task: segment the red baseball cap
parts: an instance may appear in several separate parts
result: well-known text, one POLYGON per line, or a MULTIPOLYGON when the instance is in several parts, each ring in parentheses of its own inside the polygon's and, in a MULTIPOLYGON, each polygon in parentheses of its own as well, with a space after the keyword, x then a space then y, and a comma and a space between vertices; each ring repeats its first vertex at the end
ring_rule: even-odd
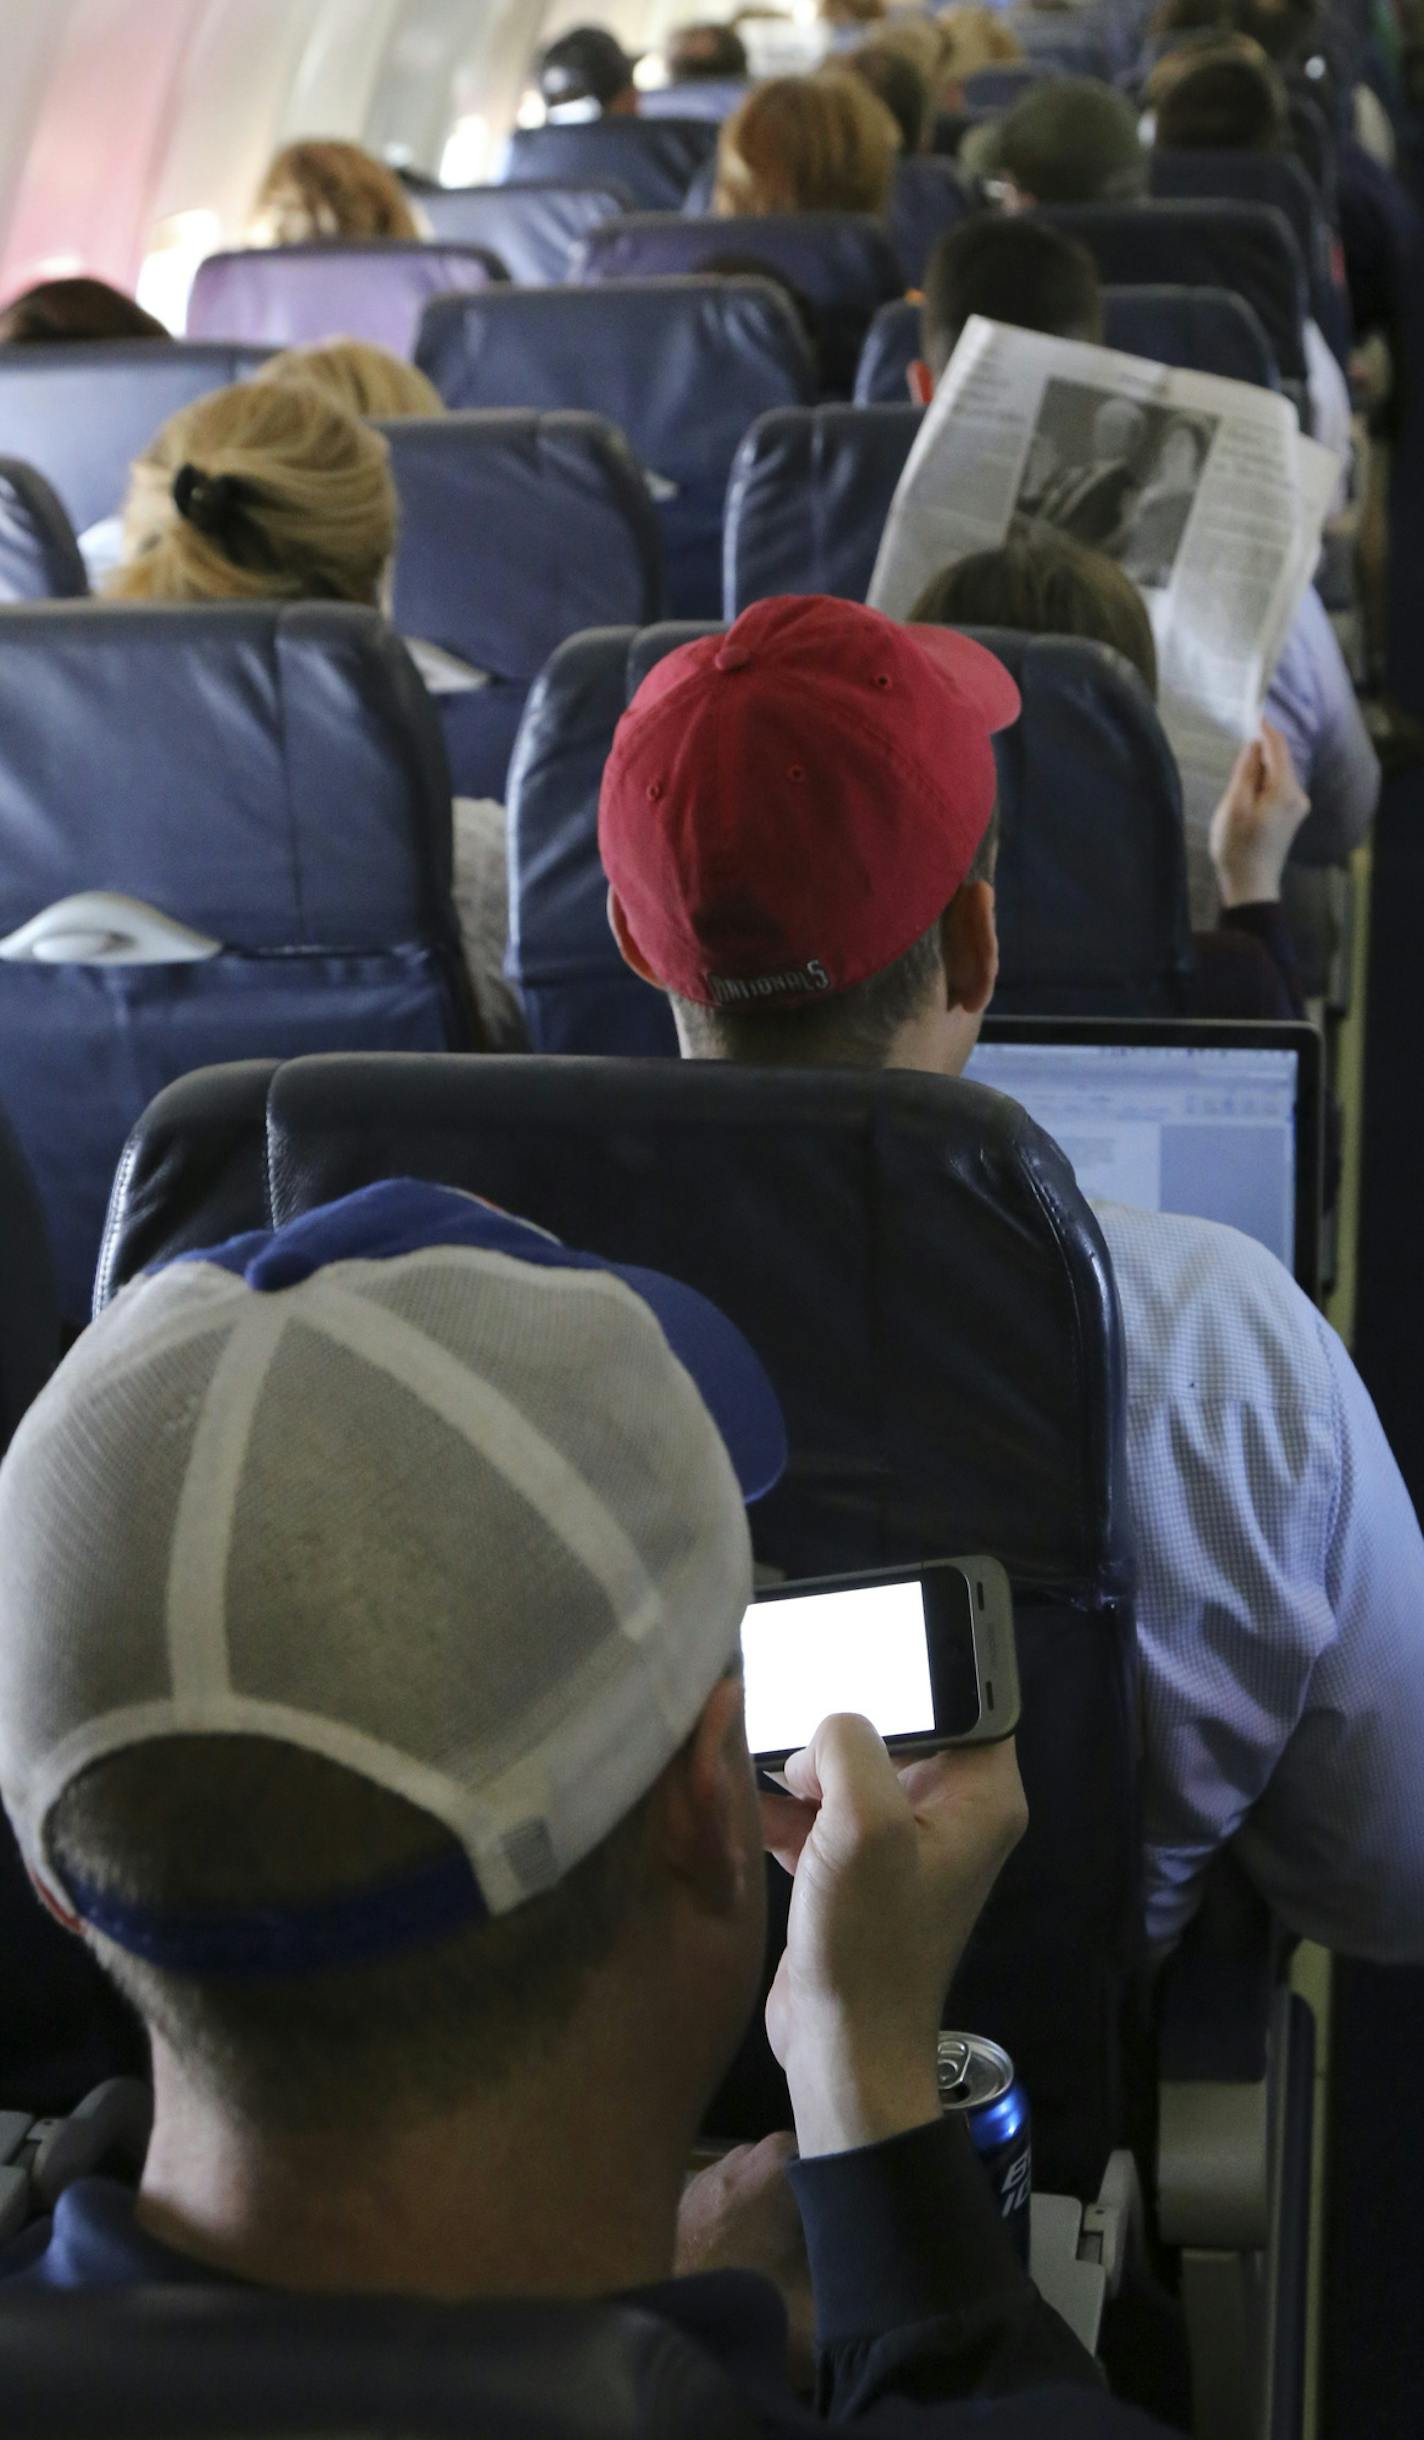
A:
POLYGON ((962 884, 993 813, 997 790, 992 735, 1019 717, 1019 690, 1000 662, 969 638, 945 628, 903 625, 865 607, 824 596, 761 601, 725 632, 680 648, 651 670, 619 725, 604 777, 600 809, 601 858, 641 956, 664 987, 700 1005, 791 1006, 847 989, 891 964, 931 926, 962 884))

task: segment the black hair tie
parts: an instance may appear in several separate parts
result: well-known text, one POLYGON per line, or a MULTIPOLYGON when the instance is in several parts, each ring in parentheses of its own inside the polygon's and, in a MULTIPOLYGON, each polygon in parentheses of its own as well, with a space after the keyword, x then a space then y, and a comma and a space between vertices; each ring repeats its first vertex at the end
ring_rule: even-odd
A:
POLYGON ((191 463, 184 463, 173 480, 172 497, 180 515, 202 533, 226 546, 231 538, 234 525, 253 504, 257 496, 252 487, 236 477, 210 475, 191 463))

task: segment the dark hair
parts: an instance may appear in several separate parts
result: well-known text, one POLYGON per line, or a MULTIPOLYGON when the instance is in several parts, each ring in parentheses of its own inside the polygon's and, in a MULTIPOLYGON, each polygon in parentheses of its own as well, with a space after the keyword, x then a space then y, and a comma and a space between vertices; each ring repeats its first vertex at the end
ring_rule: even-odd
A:
POLYGON ((101 280, 85 276, 38 283, 17 297, 0 314, 0 344, 27 344, 138 339, 169 340, 172 336, 165 326, 124 293, 101 280))
POLYGON ((1171 78, 1156 105, 1154 142, 1165 149, 1236 149, 1263 152, 1283 151, 1288 146, 1289 126, 1285 94, 1278 77, 1269 67, 1240 56, 1206 55, 1171 78))
POLYGON ((985 214, 962 223, 937 244, 925 274, 921 346, 936 377, 943 372, 965 323, 975 314, 1055 336, 1100 342, 1102 335, 1101 285, 1095 261, 1082 244, 1053 228, 1020 215, 1000 217, 985 214))
MULTIPOLYGON (((586 1977, 611 1950, 625 1921, 651 1895, 645 1847, 647 1798, 552 1889, 495 1918, 371 1963, 261 1977, 165 1970, 90 1936, 109 1977, 208 2090, 258 2127, 388 2125, 443 2111, 499 2078, 566 2019, 586 1977)), ((59 1868, 112 1897, 182 1915, 310 1905, 388 1886, 458 1853, 446 1829, 414 1806, 314 1753, 246 1734, 159 1738, 96 1761, 57 1800, 46 1833, 59 1868)))
POLYGON ((923 150, 931 103, 929 83, 907 53, 887 43, 873 43, 862 46, 839 63, 865 81, 888 109, 899 130, 903 153, 912 156, 923 150))
POLYGON ((591 99, 604 109, 633 85, 633 63, 610 30, 594 26, 574 28, 544 50, 539 62, 538 76, 541 95, 550 107, 591 99))
POLYGON ((701 81, 735 81, 747 78, 750 67, 746 47, 730 25, 695 23, 675 29, 665 47, 665 61, 671 81, 678 84, 701 81))
MULTIPOLYGON (((901 1028, 922 1011, 944 968, 939 918, 896 959, 866 980, 825 998, 780 1010, 715 1008, 669 995, 693 1055, 721 1057, 745 1065, 816 1066, 873 1069, 883 1065, 901 1028)), ((998 813, 994 811, 961 886, 992 881, 998 844, 998 813)))
POLYGON ((1011 178, 1024 194, 1045 205, 1133 199, 1145 190, 1146 164, 1134 109, 1122 94, 1094 79, 1064 76, 1047 80, 1029 92, 1001 121, 989 151, 988 171, 1011 178))
POLYGON ((1155 645, 1148 613, 1132 581, 1113 559, 1052 529, 1029 522, 1000 546, 964 556, 929 582, 910 613, 913 622, 957 627, 1001 627, 1024 632, 1079 637, 1111 646, 1134 666, 1155 699, 1158 679, 1155 645))

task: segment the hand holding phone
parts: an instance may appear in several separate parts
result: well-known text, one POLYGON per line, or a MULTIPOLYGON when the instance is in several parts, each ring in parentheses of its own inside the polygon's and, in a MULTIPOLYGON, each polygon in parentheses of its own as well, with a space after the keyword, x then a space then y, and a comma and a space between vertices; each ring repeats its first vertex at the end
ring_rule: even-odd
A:
POLYGON ((947 1752, 897 1771, 880 1736, 863 1717, 828 1718, 785 1766, 788 1794, 762 1797, 766 1844, 794 1877, 786 1947, 765 2008, 769 2040, 789 2079, 800 2150, 805 2157, 879 2141, 933 2120, 939 2107, 934 2045, 950 1980, 997 1875, 1026 1826, 1027 1814, 1012 1741, 947 1752))
POLYGON ((894 1754, 906 1759, 958 1745, 994 1742, 1011 1734, 1018 1720, 1019 1694, 1010 1587, 1003 1566, 989 1557, 976 1557, 770 1588, 759 1595, 743 1621, 742 1641, 748 1744, 760 1764, 774 1768, 811 1740, 820 1722, 834 1714, 858 1714, 872 1722, 894 1754))

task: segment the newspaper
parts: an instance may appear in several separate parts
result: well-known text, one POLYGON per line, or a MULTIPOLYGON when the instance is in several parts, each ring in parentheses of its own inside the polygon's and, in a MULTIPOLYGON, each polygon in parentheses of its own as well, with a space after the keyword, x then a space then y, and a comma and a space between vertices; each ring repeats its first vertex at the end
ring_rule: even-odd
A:
POLYGON ((1339 470, 1335 456, 1302 436, 1290 401, 1259 386, 1165 367, 1094 345, 1037 335, 975 317, 966 326, 901 478, 885 530, 868 599, 895 617, 907 617, 925 584, 958 556, 997 545, 1036 519, 1111 554, 1142 591, 1158 649, 1160 714, 1181 771, 1193 920, 1211 922, 1218 902, 1207 847, 1209 820, 1241 744, 1256 731, 1267 685, 1314 569, 1339 470))

